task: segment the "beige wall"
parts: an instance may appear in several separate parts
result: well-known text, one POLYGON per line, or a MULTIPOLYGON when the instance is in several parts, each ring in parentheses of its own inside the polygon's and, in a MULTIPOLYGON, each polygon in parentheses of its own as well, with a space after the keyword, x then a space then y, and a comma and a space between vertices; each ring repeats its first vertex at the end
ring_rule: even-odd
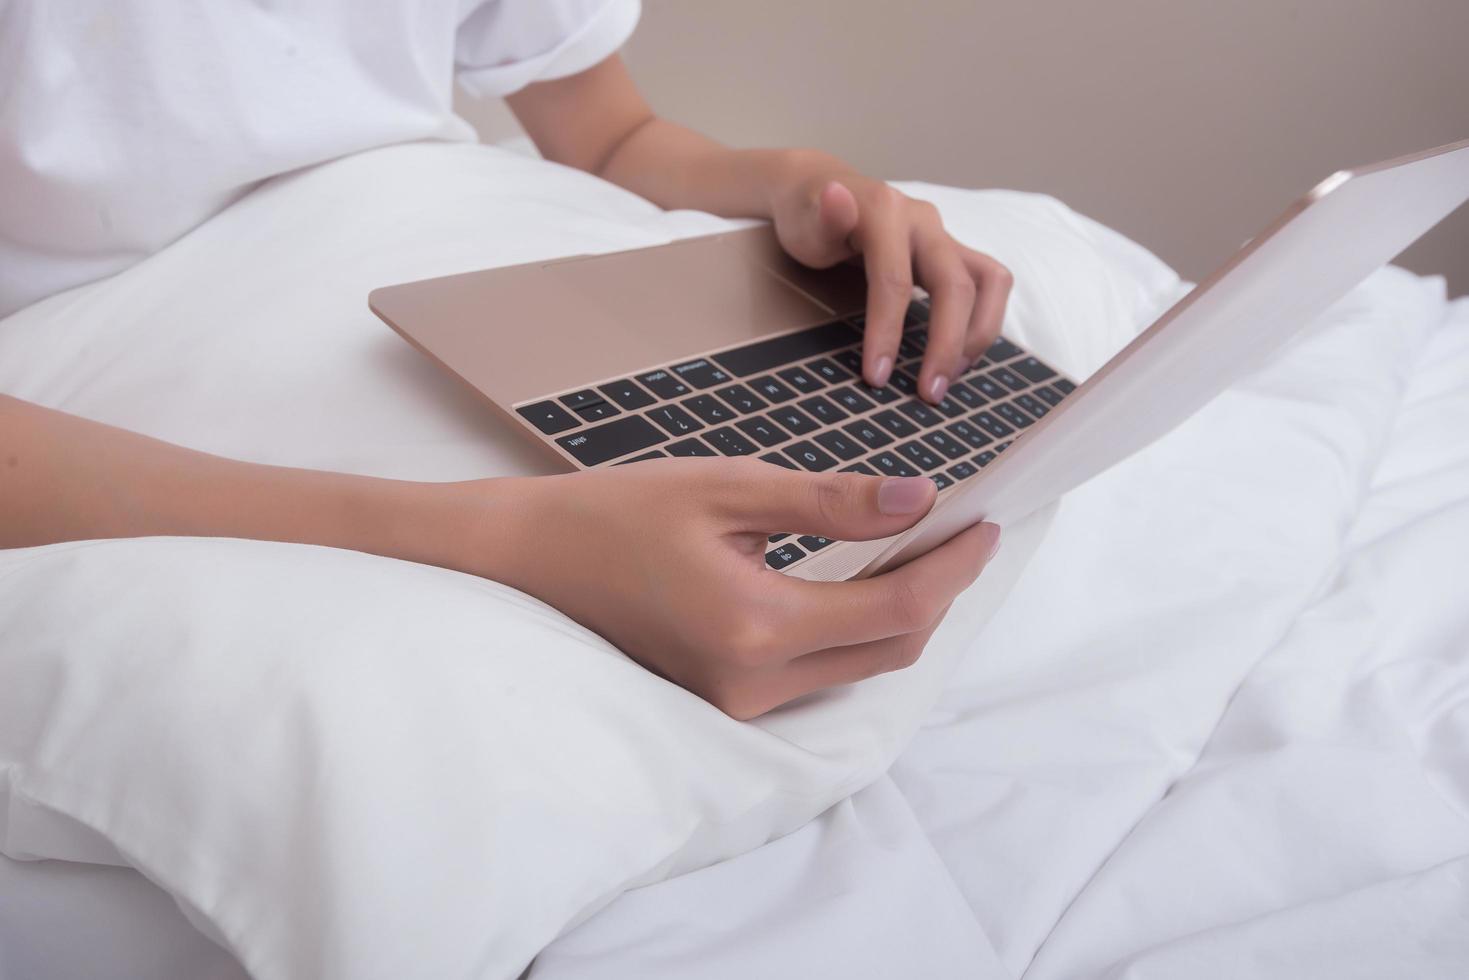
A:
MULTIPOLYGON (((1333 170, 1469 136, 1469 0, 1151 0, 996 2, 861 0, 645 0, 644 18, 626 56, 658 111, 737 145, 812 144, 834 151, 874 174, 971 186, 1004 186, 1050 193, 1143 242, 1189 276, 1200 277, 1304 190, 1333 170)), ((1456 293, 1469 292, 1469 209, 1463 209, 1401 260, 1418 271, 1448 273, 1456 293)), ((503 134, 506 117, 492 106, 467 110, 492 135, 503 134)))

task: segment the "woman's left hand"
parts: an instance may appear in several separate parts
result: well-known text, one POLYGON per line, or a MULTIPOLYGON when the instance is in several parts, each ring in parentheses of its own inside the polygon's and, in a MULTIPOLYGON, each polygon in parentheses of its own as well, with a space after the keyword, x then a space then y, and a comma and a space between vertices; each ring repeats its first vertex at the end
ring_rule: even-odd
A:
POLYGON ((789 254, 804 264, 821 269, 860 256, 869 285, 863 356, 864 378, 875 387, 886 384, 896 362, 906 313, 916 282, 932 296, 929 336, 918 380, 919 395, 932 403, 942 400, 952 380, 980 358, 998 336, 1012 281, 1010 270, 993 258, 959 244, 945 231, 937 209, 928 202, 910 198, 886 184, 855 172, 835 158, 815 151, 792 151, 770 190, 770 209, 778 237, 789 254))

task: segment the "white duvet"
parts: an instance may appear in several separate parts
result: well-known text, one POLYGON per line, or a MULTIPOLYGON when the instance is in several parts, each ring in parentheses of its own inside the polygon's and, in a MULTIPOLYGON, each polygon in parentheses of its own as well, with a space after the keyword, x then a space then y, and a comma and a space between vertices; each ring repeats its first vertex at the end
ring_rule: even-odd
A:
MULTIPOLYGON (((1388 269, 1352 296, 1271 368, 1228 393, 1172 436, 1068 497, 1043 541, 1045 520, 1011 531, 998 566, 942 632, 920 668, 741 727, 645 674, 541 605, 463 576, 326 550, 210 540, 83 544, 0 554, 0 854, 133 864, 170 892, 192 921, 258 976, 512 976, 549 941, 531 976, 748 976, 1457 975, 1469 967, 1469 732, 1464 549, 1469 539, 1469 309, 1444 303, 1440 284, 1388 269)), ((589 178, 489 148, 432 146, 386 150, 279 183, 134 271, 0 321, 0 390, 215 451, 253 459, 438 480, 528 470, 533 460, 474 403, 369 316, 361 299, 378 283, 582 251, 630 247, 725 226, 705 215, 666 214, 589 178)), ((956 235, 1010 263, 1020 284, 1006 328, 1084 375, 1179 291, 1173 276, 1138 248, 1042 198, 912 187, 938 202, 956 235)), ((0 969, 67 968, 11 891, 1 890, 0 969)))

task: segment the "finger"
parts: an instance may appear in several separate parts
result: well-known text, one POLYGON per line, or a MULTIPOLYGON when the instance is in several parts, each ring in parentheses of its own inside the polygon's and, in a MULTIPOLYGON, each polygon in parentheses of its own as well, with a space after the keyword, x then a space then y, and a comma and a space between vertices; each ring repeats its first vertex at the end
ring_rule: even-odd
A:
POLYGON ((990 256, 965 248, 961 248, 961 259, 978 285, 978 292, 969 322, 963 351, 968 364, 973 364, 988 350, 1000 333, 1006 308, 1013 284, 1013 276, 1008 268, 990 256))
POLYGON ((849 188, 837 181, 829 181, 822 190, 817 202, 814 252, 818 255, 817 261, 811 264, 821 267, 827 267, 850 258, 854 253, 851 236, 858 226, 860 214, 857 200, 849 188))
POLYGON ((813 582, 786 576, 773 576, 762 615, 770 663, 837 646, 852 646, 921 631, 935 624, 952 601, 977 578, 998 547, 1000 531, 995 524, 981 523, 968 528, 933 550, 893 570, 871 578, 838 582, 813 582))
POLYGON ((916 663, 947 612, 947 606, 932 625, 919 631, 856 645, 831 648, 798 657, 773 673, 762 695, 770 702, 782 704, 800 697, 835 686, 854 683, 881 674, 907 668, 916 663))
POLYGON ((741 461, 750 465, 729 466, 727 471, 717 492, 737 530, 763 533, 790 532, 815 534, 839 540, 870 540, 889 536, 907 529, 929 512, 938 491, 926 477, 880 477, 851 473, 807 473, 754 461, 741 461))
POLYGON ((869 384, 880 388, 887 383, 895 363, 903 326, 903 317, 912 296, 912 262, 909 231, 904 210, 907 199, 898 192, 884 186, 879 198, 865 208, 860 222, 852 238, 862 252, 868 287, 868 298, 864 333, 863 376, 869 384))
POLYGON ((975 278, 961 257, 960 248, 943 230, 936 214, 915 233, 915 262, 921 283, 931 295, 931 310, 927 344, 918 381, 918 391, 923 398, 935 404, 943 400, 953 377, 967 368, 964 348, 976 302, 977 286, 975 278))

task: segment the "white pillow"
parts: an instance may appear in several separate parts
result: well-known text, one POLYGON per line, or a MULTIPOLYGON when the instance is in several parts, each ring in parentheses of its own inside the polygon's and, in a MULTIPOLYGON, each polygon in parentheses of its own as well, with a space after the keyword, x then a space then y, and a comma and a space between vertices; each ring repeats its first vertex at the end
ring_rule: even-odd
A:
MULTIPOLYGON (((514 976, 547 941, 627 888, 716 861, 788 832, 879 775, 896 755, 1028 560, 1049 522, 1049 510, 1013 529, 982 581, 959 601, 916 668, 808 699, 751 724, 739 724, 644 670, 552 609, 509 589, 465 575, 332 549, 216 539, 151 539, 76 543, 0 553, 0 853, 131 864, 170 892, 189 916, 261 978, 514 976)), ((693 213, 669 215, 585 175, 485 147, 426 145, 384 149, 273 183, 163 253, 119 276, 36 305, 0 323, 0 390, 236 457, 435 480, 531 471, 520 444, 365 311, 366 290, 385 282, 554 255, 644 245, 729 224, 693 213)), ((1019 278, 1008 330, 1082 374, 1127 339, 1177 282, 1144 252, 1041 197, 909 187, 939 202, 956 233, 1011 263, 1019 278)))

